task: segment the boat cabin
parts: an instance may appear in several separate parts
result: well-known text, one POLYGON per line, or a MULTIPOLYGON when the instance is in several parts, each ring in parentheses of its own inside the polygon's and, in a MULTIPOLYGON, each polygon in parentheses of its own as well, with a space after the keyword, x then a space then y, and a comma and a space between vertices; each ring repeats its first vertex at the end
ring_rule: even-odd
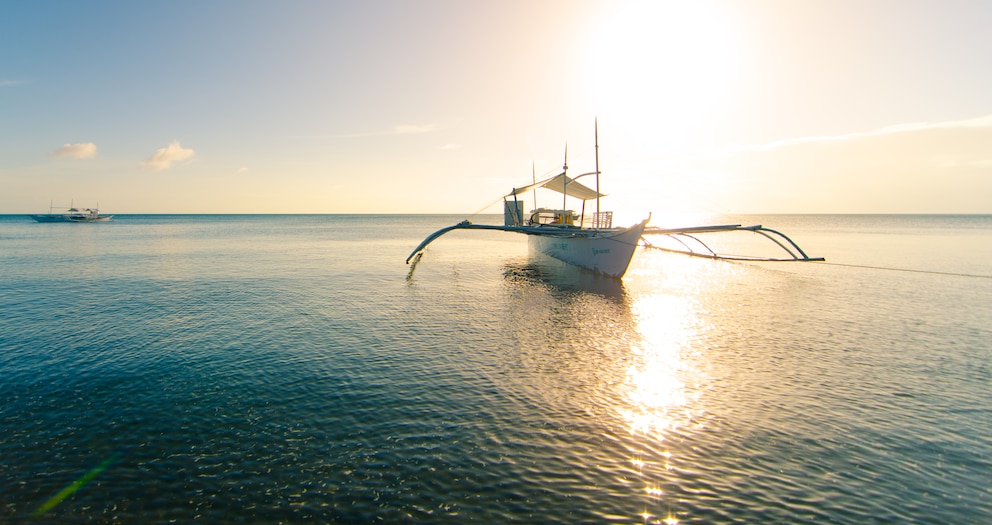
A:
POLYGON ((572 210, 563 210, 543 208, 539 208, 530 212, 530 217, 527 224, 535 226, 540 225, 559 225, 572 226, 576 225, 579 220, 579 216, 572 210))

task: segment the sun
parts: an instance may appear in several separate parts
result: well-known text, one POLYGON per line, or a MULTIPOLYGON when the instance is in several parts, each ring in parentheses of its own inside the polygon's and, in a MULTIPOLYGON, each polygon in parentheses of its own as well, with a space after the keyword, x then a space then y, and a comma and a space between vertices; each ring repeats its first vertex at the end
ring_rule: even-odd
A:
POLYGON ((728 102, 735 66, 734 36, 730 28, 728 13, 708 1, 643 0, 620 3, 599 23, 596 35, 589 40, 589 74, 586 90, 592 110, 602 118, 609 118, 631 134, 623 140, 642 140, 666 144, 677 148, 710 125, 728 102))

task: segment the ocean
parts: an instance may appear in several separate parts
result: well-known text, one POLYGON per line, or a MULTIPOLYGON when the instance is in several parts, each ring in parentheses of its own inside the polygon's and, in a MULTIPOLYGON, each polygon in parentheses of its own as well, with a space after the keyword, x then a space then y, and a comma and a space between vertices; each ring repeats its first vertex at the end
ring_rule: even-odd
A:
MULTIPOLYGON (((992 523, 992 216, 862 215, 797 215, 718 217, 713 223, 761 224, 787 234, 810 255, 826 257, 826 263, 725 262, 640 248, 623 282, 601 278, 528 253, 525 237, 503 232, 455 231, 434 242, 414 266, 403 261, 425 236, 464 217, 419 215, 123 215, 101 224, 42 224, 11 215, 0 217, 0 523, 803 523, 992 523)), ((740 240, 716 239, 734 252, 740 240)))

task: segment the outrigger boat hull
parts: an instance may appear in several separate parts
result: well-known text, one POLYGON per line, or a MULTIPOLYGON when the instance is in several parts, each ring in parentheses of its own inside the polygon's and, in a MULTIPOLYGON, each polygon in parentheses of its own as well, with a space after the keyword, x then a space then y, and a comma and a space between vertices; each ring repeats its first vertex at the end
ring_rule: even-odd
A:
POLYGON ((575 266, 618 279, 624 275, 638 245, 646 248, 678 253, 691 256, 722 260, 780 262, 791 261, 808 262, 826 260, 821 257, 810 257, 791 239, 782 233, 759 225, 745 226, 734 224, 663 229, 647 226, 648 219, 628 228, 590 229, 548 226, 480 225, 466 221, 438 230, 426 238, 406 259, 407 263, 419 258, 429 244, 447 232, 457 229, 471 229, 494 230, 526 234, 532 250, 575 266), (726 255, 715 252, 699 239, 697 235, 718 232, 749 232, 763 236, 785 251, 788 256, 778 257, 759 257, 726 255), (652 245, 645 238, 650 235, 668 236, 682 244, 685 249, 670 249, 652 245), (688 241, 696 243, 696 250, 688 241))
MULTIPOLYGON (((604 230, 600 229, 564 229, 560 232, 542 232, 529 235, 529 244, 532 250, 562 261, 566 263, 614 278, 621 278, 626 272, 648 220, 646 220, 629 228, 604 230)), ((547 230, 551 228, 536 228, 547 230)))
POLYGON ((427 246, 437 238, 454 229, 484 229, 527 234, 532 250, 577 267, 618 279, 625 274, 638 245, 697 256, 728 260, 799 261, 824 260, 809 257, 790 239, 782 233, 758 225, 745 227, 738 224, 666 229, 646 226, 651 217, 629 228, 612 228, 612 212, 600 212, 598 200, 606 195, 599 193, 598 128, 597 123, 596 144, 596 170, 573 178, 567 176, 567 155, 560 174, 516 189, 504 196, 504 225, 478 225, 465 221, 439 230, 428 236, 407 258, 407 264, 415 258, 417 262, 427 246), (745 230, 763 236, 787 252, 788 258, 751 257, 722 255, 711 249, 698 238, 698 234, 745 230), (562 209, 535 208, 524 221, 523 203, 517 196, 542 188, 563 194, 562 209), (683 251, 653 246, 645 239, 647 235, 667 236, 683 246, 683 251), (565 200, 568 196, 582 200, 582 215, 567 209, 565 200), (586 227, 585 202, 596 200, 596 208, 591 221, 591 227, 586 227), (575 180, 590 175, 596 175, 596 189, 585 186, 575 180))

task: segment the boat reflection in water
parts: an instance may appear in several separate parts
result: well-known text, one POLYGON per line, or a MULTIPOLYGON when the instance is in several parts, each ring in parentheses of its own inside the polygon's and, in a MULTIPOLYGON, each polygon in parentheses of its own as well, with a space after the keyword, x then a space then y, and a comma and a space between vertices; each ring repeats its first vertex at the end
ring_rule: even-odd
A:
POLYGON ((526 262, 509 262, 503 265, 503 277, 508 281, 518 280, 537 285, 547 286, 559 292, 574 292, 589 293, 620 301, 626 300, 626 294, 622 281, 602 274, 590 271, 578 270, 568 263, 551 257, 531 247, 529 251, 529 256, 526 262))

